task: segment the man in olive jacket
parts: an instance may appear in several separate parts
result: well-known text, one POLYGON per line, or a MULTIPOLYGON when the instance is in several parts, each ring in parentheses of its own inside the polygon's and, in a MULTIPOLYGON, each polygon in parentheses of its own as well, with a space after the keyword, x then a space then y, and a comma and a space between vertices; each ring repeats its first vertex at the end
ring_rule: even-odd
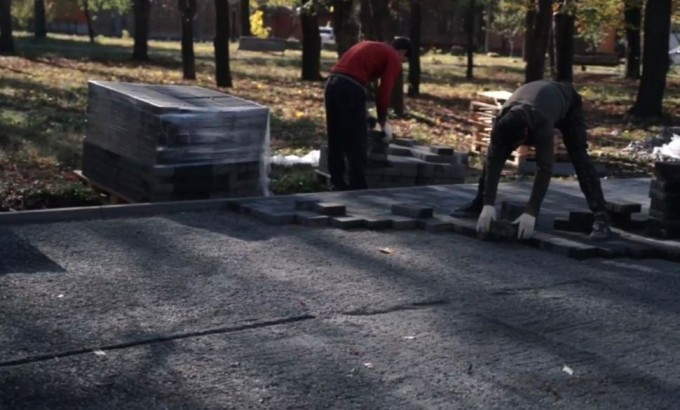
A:
POLYGON ((476 198, 470 203, 454 211, 453 216, 479 216, 477 227, 478 232, 489 232, 490 222, 496 218, 494 205, 501 172, 506 161, 514 150, 523 144, 536 146, 536 174, 530 198, 524 212, 515 222, 519 227, 519 239, 525 239, 531 237, 540 208, 550 182, 554 157, 554 128, 560 129, 564 143, 573 163, 581 189, 594 216, 594 223, 590 238, 597 240, 607 239, 611 233, 599 177, 594 166, 587 153, 587 136, 582 109, 582 99, 571 84, 540 80, 525 84, 516 90, 504 104, 492 128, 490 145, 484 170, 480 179, 476 198))

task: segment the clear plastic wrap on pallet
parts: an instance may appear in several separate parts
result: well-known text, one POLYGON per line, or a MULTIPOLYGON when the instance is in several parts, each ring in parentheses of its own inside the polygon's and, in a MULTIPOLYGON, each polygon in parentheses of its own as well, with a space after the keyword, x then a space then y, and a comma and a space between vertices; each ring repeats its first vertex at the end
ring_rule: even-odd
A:
POLYGON ((173 194, 179 199, 188 191, 193 197, 200 197, 191 178, 204 183, 202 197, 252 195, 256 191, 252 185, 257 185, 257 195, 267 195, 267 174, 269 158, 269 108, 253 102, 207 89, 189 86, 169 86, 108 82, 89 82, 88 122, 83 159, 83 171, 86 176, 90 174, 104 184, 134 185, 129 189, 140 193, 140 200, 152 199, 157 192, 173 194), (232 173, 231 180, 225 176, 232 173))

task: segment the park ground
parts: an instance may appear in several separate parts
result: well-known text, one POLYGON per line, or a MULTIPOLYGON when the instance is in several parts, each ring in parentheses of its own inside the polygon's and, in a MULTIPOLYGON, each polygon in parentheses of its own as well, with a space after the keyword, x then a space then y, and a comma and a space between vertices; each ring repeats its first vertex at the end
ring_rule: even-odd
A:
MULTIPOLYGON (((179 42, 151 41, 150 46, 150 62, 142 64, 131 61, 132 40, 100 38, 92 45, 85 37, 52 35, 46 41, 36 42, 26 33, 17 37, 18 56, 0 58, 0 211, 100 204, 103 198, 76 179, 72 171, 80 167, 82 143, 85 134, 88 80, 103 80, 168 84, 189 84, 214 88, 212 47, 210 43, 196 43, 198 79, 194 82, 182 80, 179 42)), ((323 82, 303 82, 299 80, 301 51, 288 49, 284 55, 238 51, 235 42, 231 49, 231 66, 235 87, 223 91, 269 106, 272 111, 272 151, 283 154, 303 154, 318 148, 325 138, 323 100, 323 82)), ((408 117, 391 119, 398 134, 430 143, 462 147, 464 136, 460 130, 470 102, 479 91, 504 89, 511 91, 523 82, 523 65, 521 58, 476 56, 473 81, 465 78, 465 58, 435 52, 423 55, 421 97, 406 99, 408 117)), ((613 167, 615 176, 639 175, 648 172, 648 164, 640 163, 620 151, 631 142, 658 133, 663 126, 672 125, 680 118, 680 96, 668 92, 665 99, 666 119, 658 124, 629 124, 625 114, 634 102, 638 82, 624 79, 619 68, 589 67, 586 72, 576 71, 575 83, 586 99, 586 119, 590 127, 592 154, 613 167)), ((277 194, 323 190, 309 169, 275 170, 271 188, 277 194)), ((335 52, 324 50, 322 54, 322 74, 326 74, 336 58, 335 52)), ((676 71, 669 74, 667 90, 679 88, 680 76, 676 71)))

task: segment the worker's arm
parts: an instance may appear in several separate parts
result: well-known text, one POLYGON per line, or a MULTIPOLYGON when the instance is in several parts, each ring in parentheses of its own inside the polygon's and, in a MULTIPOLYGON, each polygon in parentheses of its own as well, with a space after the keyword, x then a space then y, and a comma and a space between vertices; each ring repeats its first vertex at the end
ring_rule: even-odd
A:
POLYGON ((385 125, 388 109, 390 105, 392 92, 397 79, 402 70, 401 61, 397 53, 390 53, 388 56, 388 60, 384 71, 380 79, 376 100, 376 105, 378 120, 381 127, 385 125))
POLYGON ((546 124, 541 129, 536 132, 536 173, 530 198, 524 213, 537 217, 551 180, 554 157, 554 137, 553 124, 546 124))

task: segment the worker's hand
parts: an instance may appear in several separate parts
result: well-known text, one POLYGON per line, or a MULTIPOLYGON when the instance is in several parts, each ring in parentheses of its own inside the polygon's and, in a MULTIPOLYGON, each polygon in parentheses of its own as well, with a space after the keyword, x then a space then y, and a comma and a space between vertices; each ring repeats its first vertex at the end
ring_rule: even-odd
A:
POLYGON ((382 124, 382 130, 385 135, 384 141, 389 141, 392 139, 393 135, 393 131, 391 126, 387 123, 386 122, 383 126, 382 124))
POLYGON ((518 224, 518 239, 529 239, 533 235, 535 224, 536 217, 533 216, 526 213, 524 213, 512 223, 514 224, 518 224))
POLYGON ((485 205, 482 209, 482 211, 478 219, 477 226, 476 225, 477 232, 483 233, 487 233, 490 229, 491 221, 496 220, 496 211, 494 205, 485 205))

